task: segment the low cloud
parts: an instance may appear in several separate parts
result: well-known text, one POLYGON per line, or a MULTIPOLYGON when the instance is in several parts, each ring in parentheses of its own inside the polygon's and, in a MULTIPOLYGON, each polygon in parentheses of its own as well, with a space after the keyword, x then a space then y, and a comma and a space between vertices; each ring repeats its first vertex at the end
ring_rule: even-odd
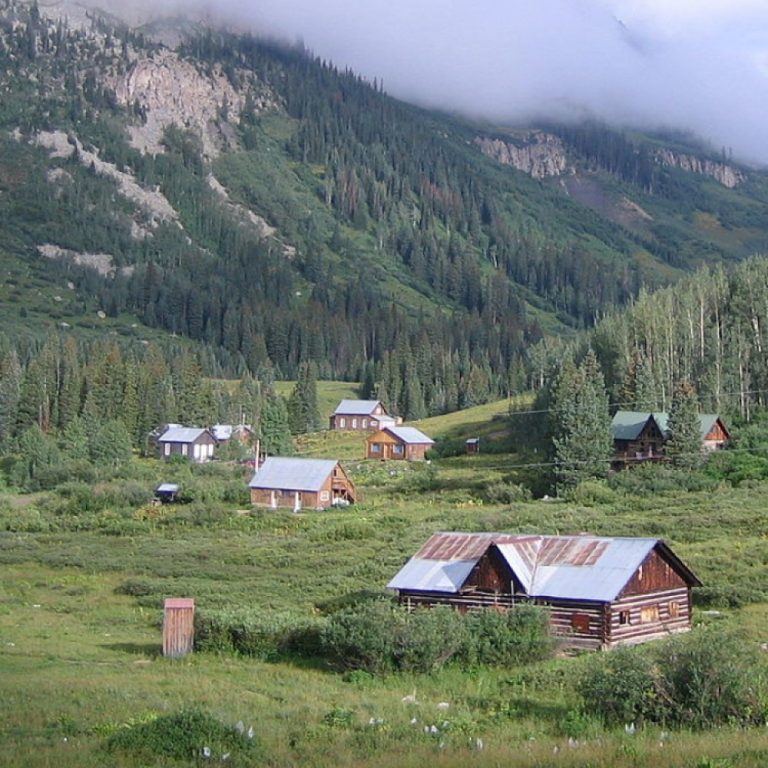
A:
POLYGON ((637 0, 474 0, 241 0, 224 0, 216 4, 216 16, 292 41, 300 39, 316 54, 372 79, 378 78, 390 94, 419 104, 514 124, 544 118, 560 119, 597 118, 616 124, 649 128, 668 127, 694 131, 718 149, 726 147, 745 160, 768 163, 768 148, 764 138, 768 104, 768 6, 761 0, 637 0))

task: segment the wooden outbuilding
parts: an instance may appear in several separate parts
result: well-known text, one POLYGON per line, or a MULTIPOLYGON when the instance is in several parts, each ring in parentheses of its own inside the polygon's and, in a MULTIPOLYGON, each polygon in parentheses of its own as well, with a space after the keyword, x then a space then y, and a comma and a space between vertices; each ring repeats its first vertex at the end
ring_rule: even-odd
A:
POLYGON ((246 446, 252 446, 255 442, 255 434, 251 426, 246 424, 214 424, 210 430, 219 446, 229 443, 233 439, 241 443, 246 446))
POLYGON ((399 426, 397 427, 385 427, 366 439, 366 456, 370 459, 421 460, 425 458, 426 451, 433 446, 435 441, 414 427, 399 426))
POLYGON ((324 509, 334 506, 344 506, 356 502, 356 491, 354 485, 339 462, 335 460, 296 458, 268 457, 254 475, 249 484, 252 504, 271 508, 286 507, 298 511, 304 508, 315 509, 324 509))
MULTIPOLYGON (((667 412, 655 412, 617 411, 612 420, 612 428, 614 443, 614 466, 619 467, 631 464, 650 461, 663 461, 665 457, 664 449, 669 435, 669 416, 667 412)), ((703 451, 710 451, 722 447, 730 438, 729 432, 721 418, 715 414, 699 414, 700 431, 703 451)))
POLYGON ((465 451, 467 455, 474 455, 480 453, 480 437, 474 437, 466 440, 465 443, 465 451))
POLYGON ((194 613, 195 609, 194 598, 166 598, 164 605, 163 636, 163 655, 176 658, 192 653, 194 641, 194 613))
POLYGON ((155 488, 154 495, 154 499, 158 502, 163 504, 176 502, 180 489, 180 485, 173 483, 161 483, 155 488))
POLYGON ((216 444, 216 440, 210 431, 204 428, 192 427, 170 427, 158 439, 161 457, 167 459, 173 456, 183 456, 196 463, 203 463, 208 461, 213 457, 216 444))
POLYGON ((329 419, 330 430, 371 431, 377 430, 385 426, 396 426, 401 420, 388 414, 387 410, 381 400, 363 400, 343 399, 329 419))
POLYGON ((400 603, 406 606, 448 604, 462 610, 484 607, 511 611, 518 603, 532 603, 548 607, 552 633, 567 646, 594 649, 641 642, 690 630, 692 609, 691 590, 701 582, 662 540, 647 538, 612 538, 588 536, 542 536, 499 533, 435 533, 387 585, 398 592, 400 603))

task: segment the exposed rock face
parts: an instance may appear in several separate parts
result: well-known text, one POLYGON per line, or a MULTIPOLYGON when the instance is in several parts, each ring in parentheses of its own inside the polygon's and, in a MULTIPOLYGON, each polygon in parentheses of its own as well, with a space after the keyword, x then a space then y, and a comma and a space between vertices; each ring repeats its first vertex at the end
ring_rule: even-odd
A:
MULTIPOLYGON (((93 168, 96 173, 112 178, 123 196, 137 205, 143 213, 142 220, 133 235, 138 238, 140 232, 142 237, 148 234, 148 228, 156 228, 161 222, 174 222, 179 228, 178 214, 166 197, 158 189, 152 190, 142 187, 131 174, 120 170, 113 164, 101 160, 96 153, 87 151, 76 137, 57 131, 48 132, 42 131, 35 135, 33 142, 49 150, 51 158, 70 158, 76 151, 81 165, 93 168)), ((60 173, 50 180, 60 181, 64 178, 60 173)))
POLYGON ((85 266, 96 270, 101 276, 113 278, 118 272, 125 275, 133 274, 134 266, 126 266, 119 269, 113 265, 114 259, 112 255, 103 253, 82 253, 50 244, 37 245, 38 252, 47 258, 69 261, 79 266, 85 266))
POLYGON ((656 161, 662 165, 681 169, 690 172, 711 177, 727 188, 731 189, 737 186, 745 180, 745 176, 740 170, 729 164, 700 158, 692 155, 675 153, 667 149, 659 149, 655 154, 656 161))
POLYGON ((563 143, 557 136, 540 131, 530 131, 521 136, 521 144, 482 137, 475 138, 475 142, 483 153, 501 164, 510 165, 538 179, 553 176, 559 176, 568 170, 568 162, 563 143))
POLYGON ((253 107, 258 112, 276 107, 276 101, 269 90, 261 85, 249 74, 243 88, 236 90, 218 65, 212 67, 209 73, 202 73, 190 63, 183 60, 173 51, 161 50, 151 56, 135 61, 125 75, 112 76, 107 82, 121 105, 141 112, 146 118, 143 126, 130 126, 131 144, 141 151, 155 153, 162 151, 161 142, 164 129, 170 125, 192 130, 200 136, 205 154, 209 157, 215 156, 223 148, 232 148, 235 134, 229 123, 238 124, 246 99, 246 92, 250 90, 253 107))

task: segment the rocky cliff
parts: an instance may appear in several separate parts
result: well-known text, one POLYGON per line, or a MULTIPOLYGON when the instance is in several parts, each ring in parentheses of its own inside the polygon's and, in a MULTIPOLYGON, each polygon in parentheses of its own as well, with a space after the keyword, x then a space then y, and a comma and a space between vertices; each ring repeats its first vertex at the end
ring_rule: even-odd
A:
POLYGON ((564 146, 559 138, 551 134, 536 130, 532 130, 521 134, 519 142, 506 141, 484 137, 475 137, 475 143, 485 155, 502 164, 512 166, 538 179, 560 175, 566 172, 569 166, 564 146))
POLYGON ((655 160, 663 166, 677 168, 689 172, 711 177, 729 189, 735 188, 745 180, 745 175, 737 168, 727 163, 704 159, 688 154, 676 153, 668 149, 658 149, 655 154, 655 160))

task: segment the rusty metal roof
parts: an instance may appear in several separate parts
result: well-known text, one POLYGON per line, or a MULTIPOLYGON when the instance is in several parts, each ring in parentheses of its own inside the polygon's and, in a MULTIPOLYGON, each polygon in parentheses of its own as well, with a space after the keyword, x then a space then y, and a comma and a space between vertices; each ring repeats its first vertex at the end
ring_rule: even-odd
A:
POLYGON ((392 589, 419 591, 459 592, 475 565, 491 546, 495 546, 530 597, 572 599, 605 602, 615 599, 641 564, 654 548, 660 547, 692 585, 700 582, 661 540, 648 538, 576 536, 542 536, 499 533, 458 533, 435 533, 388 584, 392 589))

